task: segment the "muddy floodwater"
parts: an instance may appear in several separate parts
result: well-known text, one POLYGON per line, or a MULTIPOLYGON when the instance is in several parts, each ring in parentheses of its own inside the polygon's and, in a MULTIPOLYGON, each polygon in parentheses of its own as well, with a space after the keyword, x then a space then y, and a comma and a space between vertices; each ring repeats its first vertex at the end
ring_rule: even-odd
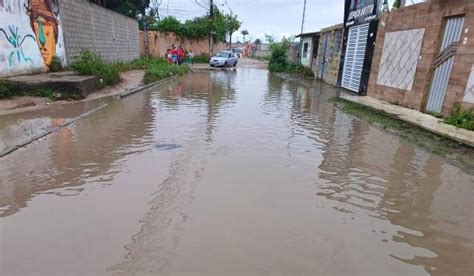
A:
POLYGON ((110 100, 106 106, 73 124, 5 157, 0 159, 0 275, 431 275, 474 275, 474 172, 458 169, 444 159, 337 109, 326 100, 337 92, 325 83, 308 86, 284 81, 263 70, 247 68, 229 72, 192 73, 146 92, 136 94, 122 100, 110 100))

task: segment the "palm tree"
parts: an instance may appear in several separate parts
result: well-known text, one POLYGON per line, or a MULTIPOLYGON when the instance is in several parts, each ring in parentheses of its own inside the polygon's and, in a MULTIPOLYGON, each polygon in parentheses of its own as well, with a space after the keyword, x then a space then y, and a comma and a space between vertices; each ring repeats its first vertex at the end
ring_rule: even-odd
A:
POLYGON ((245 43, 245 36, 249 34, 250 33, 246 30, 242 30, 241 33, 243 36, 243 40, 245 43))
POLYGON ((260 47, 262 43, 262 41, 261 40, 257 38, 254 43, 256 45, 257 49, 260 49, 260 47))

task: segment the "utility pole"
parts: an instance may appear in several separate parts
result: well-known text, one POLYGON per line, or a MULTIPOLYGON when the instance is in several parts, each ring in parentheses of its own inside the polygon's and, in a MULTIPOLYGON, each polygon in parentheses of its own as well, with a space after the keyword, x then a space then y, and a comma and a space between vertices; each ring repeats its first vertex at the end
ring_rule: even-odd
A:
MULTIPOLYGON (((306 9, 306 0, 304 0, 303 14, 302 19, 301 30, 300 34, 302 34, 304 30, 305 13, 306 9)), ((302 41, 303 43, 303 39, 304 38, 300 37, 300 45, 299 58, 301 63, 301 59, 303 51, 303 46, 304 48, 302 41)))
POLYGON ((304 27, 305 16, 306 6, 306 0, 304 0, 303 14, 302 19, 301 30, 301 34, 303 33, 304 27))
POLYGON ((213 39, 213 35, 214 29, 213 31, 214 21, 214 7, 213 0, 210 0, 210 11, 211 29, 209 38, 209 42, 210 54, 212 57, 213 53, 214 47, 213 39))

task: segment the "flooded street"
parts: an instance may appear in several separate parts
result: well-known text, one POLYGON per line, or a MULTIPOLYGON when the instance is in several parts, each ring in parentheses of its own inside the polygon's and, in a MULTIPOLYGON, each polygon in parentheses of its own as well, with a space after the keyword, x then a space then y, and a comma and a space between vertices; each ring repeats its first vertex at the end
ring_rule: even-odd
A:
POLYGON ((474 174, 451 165, 442 158, 337 109, 327 100, 337 92, 331 86, 320 83, 313 87, 287 82, 260 69, 242 68, 235 71, 190 73, 180 79, 168 82, 149 92, 135 94, 122 100, 110 100, 106 106, 73 124, 5 157, 0 159, 0 275, 474 275, 474 174))

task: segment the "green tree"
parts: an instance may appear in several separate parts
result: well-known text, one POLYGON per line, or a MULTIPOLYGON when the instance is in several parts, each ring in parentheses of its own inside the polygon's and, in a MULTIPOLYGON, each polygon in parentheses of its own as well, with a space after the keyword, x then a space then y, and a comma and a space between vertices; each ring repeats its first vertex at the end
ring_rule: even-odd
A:
POLYGON ((150 0, 93 0, 91 1, 106 8, 127 16, 134 18, 138 18, 139 15, 148 8, 150 4, 150 0))
POLYGON ((395 0, 392 7, 394 9, 400 8, 401 1, 399 0, 395 0))
POLYGON ((241 33, 243 36, 243 40, 245 44, 245 36, 246 36, 250 33, 246 30, 242 30, 241 33))
POLYGON ((273 35, 269 34, 265 34, 265 39, 267 42, 267 43, 271 45, 275 43, 275 37, 273 35))
POLYGON ((241 24, 241 22, 237 19, 237 15, 225 15, 226 32, 229 34, 229 44, 231 48, 232 46, 232 34, 240 28, 241 24))

